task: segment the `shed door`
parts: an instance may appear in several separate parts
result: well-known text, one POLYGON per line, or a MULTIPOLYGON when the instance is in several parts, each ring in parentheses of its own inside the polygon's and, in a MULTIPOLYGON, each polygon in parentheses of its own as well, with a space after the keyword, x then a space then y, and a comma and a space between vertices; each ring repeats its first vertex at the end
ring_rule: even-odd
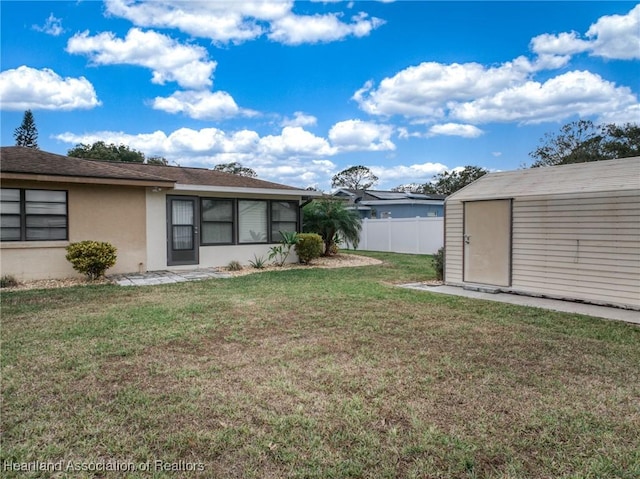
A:
POLYGON ((512 200, 473 201, 464 203, 464 282, 501 286, 509 286, 511 278, 511 206, 512 200))
POLYGON ((168 265, 189 265, 198 264, 199 260, 198 208, 198 201, 196 197, 180 196, 167 196, 167 207, 168 265))

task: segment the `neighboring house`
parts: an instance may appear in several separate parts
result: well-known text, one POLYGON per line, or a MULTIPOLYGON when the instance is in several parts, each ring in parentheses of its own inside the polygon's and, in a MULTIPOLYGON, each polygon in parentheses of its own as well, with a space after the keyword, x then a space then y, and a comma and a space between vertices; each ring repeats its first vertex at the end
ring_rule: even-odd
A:
POLYGON ((338 189, 332 196, 348 200, 349 206, 358 211, 363 219, 404 218, 427 217, 442 217, 444 213, 444 195, 430 195, 405 192, 366 190, 338 189))
POLYGON ((65 247, 71 243, 84 240, 108 241, 118 248, 118 261, 108 273, 124 273, 171 269, 226 266, 232 259, 245 264, 256 256, 266 256, 271 246, 280 240, 280 231, 300 231, 300 205, 321 193, 206 169, 95 161, 68 157, 25 147, 1 147, 0 152, 1 192, 1 233, 0 254, 2 275, 11 275, 20 281, 37 279, 69 277, 77 274, 65 258, 65 247))
POLYGON ((504 291, 640 309, 640 157, 620 159, 488 174, 448 197, 445 204, 445 280, 447 284, 471 287, 486 286, 504 291))

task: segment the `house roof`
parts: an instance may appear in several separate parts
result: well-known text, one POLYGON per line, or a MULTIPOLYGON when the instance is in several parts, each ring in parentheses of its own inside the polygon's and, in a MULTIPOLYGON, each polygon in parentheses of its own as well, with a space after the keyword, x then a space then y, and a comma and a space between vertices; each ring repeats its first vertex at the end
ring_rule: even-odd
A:
MULTIPOLYGON (((95 183, 121 183, 178 188, 184 190, 190 189, 229 191, 246 189, 300 194, 301 190, 294 187, 202 168, 150 165, 135 163, 107 162, 69 157, 31 148, 15 147, 0 147, 0 170, 5 178, 17 177, 21 179, 38 176, 38 180, 59 181, 74 181, 83 180, 95 183)), ((305 192, 305 196, 319 196, 314 192, 305 192)))
POLYGON ((446 201, 460 201, 534 196, 640 190, 640 157, 632 157, 618 159, 556 166, 525 169, 513 171, 491 173, 487 174, 448 197, 446 201))
POLYGON ((333 195, 338 196, 349 196, 354 202, 373 201, 398 201, 407 200, 411 201, 420 200, 432 200, 443 201, 446 197, 443 195, 429 194, 424 194, 401 191, 366 190, 344 189, 340 189, 333 195))

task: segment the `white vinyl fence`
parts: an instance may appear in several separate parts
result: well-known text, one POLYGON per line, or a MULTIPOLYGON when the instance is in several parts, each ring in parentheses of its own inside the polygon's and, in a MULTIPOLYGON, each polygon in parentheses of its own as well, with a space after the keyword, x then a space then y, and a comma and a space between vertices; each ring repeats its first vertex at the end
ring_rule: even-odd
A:
POLYGON ((363 219, 359 245, 357 249, 368 251, 380 251, 419 254, 433 254, 444 245, 444 217, 415 217, 411 218, 363 219))

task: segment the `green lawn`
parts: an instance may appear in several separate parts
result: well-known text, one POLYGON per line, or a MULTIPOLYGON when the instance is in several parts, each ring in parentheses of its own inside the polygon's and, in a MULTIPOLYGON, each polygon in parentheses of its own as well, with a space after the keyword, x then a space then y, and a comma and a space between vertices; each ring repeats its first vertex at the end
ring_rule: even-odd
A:
POLYGON ((640 327, 587 317, 397 288, 393 283, 426 280, 434 277, 428 256, 367 253, 385 260, 383 265, 340 269, 309 269, 268 272, 229 279, 142 288, 101 286, 2 293, 2 477, 233 477, 278 478, 284 477, 559 478, 640 477, 640 327), (8 469, 35 461, 46 468, 65 467, 62 472, 16 472, 8 469), (116 466, 133 468, 134 472, 75 471, 116 466), (162 467, 184 470, 163 472, 162 467))

